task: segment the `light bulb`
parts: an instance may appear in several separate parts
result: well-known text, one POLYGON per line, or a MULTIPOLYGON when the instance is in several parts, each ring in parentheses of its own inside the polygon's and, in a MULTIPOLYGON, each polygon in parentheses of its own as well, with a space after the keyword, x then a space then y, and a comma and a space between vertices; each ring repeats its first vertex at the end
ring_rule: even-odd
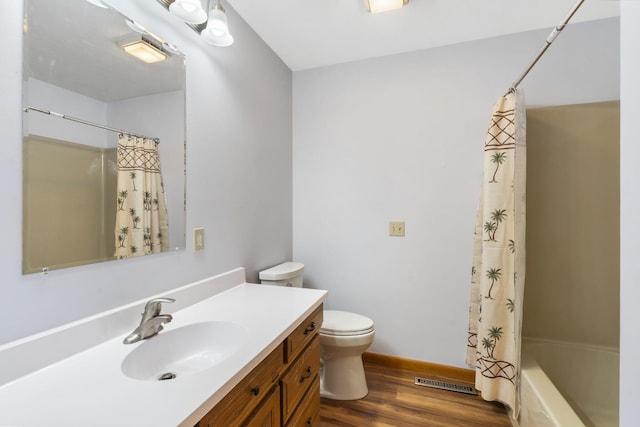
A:
POLYGON ((170 12, 177 16, 185 22, 193 24, 199 24, 205 22, 207 19, 207 15, 203 8, 199 0, 175 0, 169 7, 170 12))
POLYGON ((202 31, 201 36, 210 44, 220 47, 225 47, 230 45, 234 42, 233 38, 229 32, 227 18, 224 9, 218 2, 209 13, 209 17, 206 28, 202 31))

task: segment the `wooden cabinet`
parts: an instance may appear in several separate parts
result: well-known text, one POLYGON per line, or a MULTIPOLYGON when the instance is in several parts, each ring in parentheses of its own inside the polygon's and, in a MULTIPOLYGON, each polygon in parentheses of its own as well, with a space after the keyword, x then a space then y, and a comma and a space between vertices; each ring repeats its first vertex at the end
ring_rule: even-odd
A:
POLYGON ((322 304, 297 327, 284 341, 244 378, 206 415, 197 423, 196 427, 272 427, 307 426, 318 425, 320 398, 319 391, 319 367, 320 353, 318 333, 322 324, 322 304))
POLYGON ((271 390, 278 384, 283 365, 282 358, 283 347, 281 344, 242 380, 206 415, 198 422, 197 427, 231 427, 244 425, 244 421, 249 417, 254 409, 261 403, 263 399, 271 394, 271 390))

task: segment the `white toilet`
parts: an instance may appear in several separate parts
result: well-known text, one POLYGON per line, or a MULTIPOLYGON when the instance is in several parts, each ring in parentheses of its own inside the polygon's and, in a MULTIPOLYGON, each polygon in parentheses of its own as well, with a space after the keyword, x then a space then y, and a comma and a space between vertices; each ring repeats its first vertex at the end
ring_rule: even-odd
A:
MULTIPOLYGON (((321 359, 320 374, 320 393, 322 397, 338 400, 355 400, 363 398, 368 394, 368 390, 362 360, 362 353, 370 346, 374 339, 375 333, 373 321, 367 317, 357 314, 343 311, 325 310, 323 314, 323 323, 319 332, 321 359)), ((297 262, 286 262, 258 273, 262 283, 267 284, 294 287, 302 287, 302 280, 304 265, 297 262)))

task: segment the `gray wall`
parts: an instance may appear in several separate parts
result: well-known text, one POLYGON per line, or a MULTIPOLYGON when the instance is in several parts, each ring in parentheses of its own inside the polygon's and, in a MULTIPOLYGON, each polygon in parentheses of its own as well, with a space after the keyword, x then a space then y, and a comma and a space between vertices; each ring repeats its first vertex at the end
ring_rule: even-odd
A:
MULTIPOLYGON (((492 105, 507 89, 540 47, 548 34, 548 30, 524 33, 294 73, 294 140, 293 145, 294 259, 304 263, 306 285, 329 290, 328 308, 354 310, 372 318, 376 326, 376 339, 370 351, 463 367, 466 342, 473 224, 479 195, 483 145, 492 105), (406 238, 388 237, 389 220, 406 220, 406 238)), ((523 83, 528 106, 566 104, 619 99, 619 19, 609 19, 572 25, 559 38, 523 83)))
POLYGON ((21 205, 22 201, 21 130, 22 83, 21 74, 22 1, 8 2, 0 20, 0 36, 5 42, 0 78, 0 124, 4 151, 0 159, 0 199, 3 203, 0 218, 3 228, 0 256, 0 344, 241 266, 246 266, 249 280, 257 281, 257 270, 291 258, 291 178, 291 78, 291 72, 231 8, 227 7, 230 25, 237 43, 225 50, 208 45, 186 26, 180 24, 154 1, 112 0, 111 3, 133 19, 179 47, 187 56, 187 249, 183 251, 54 271, 46 275, 21 276, 21 205), (193 253, 193 227, 205 227, 206 247, 205 252, 193 253))
POLYGON ((620 252, 621 264, 620 277, 621 309, 620 366, 620 427, 635 427, 638 422, 638 403, 640 399, 640 391, 637 386, 640 379, 640 342, 638 338, 638 330, 640 323, 638 316, 638 301, 640 301, 640 261, 640 224, 638 220, 640 209, 640 146, 637 141, 640 130, 640 78, 640 25, 640 2, 621 2, 621 126, 620 187, 621 209, 620 232, 621 246, 620 252))

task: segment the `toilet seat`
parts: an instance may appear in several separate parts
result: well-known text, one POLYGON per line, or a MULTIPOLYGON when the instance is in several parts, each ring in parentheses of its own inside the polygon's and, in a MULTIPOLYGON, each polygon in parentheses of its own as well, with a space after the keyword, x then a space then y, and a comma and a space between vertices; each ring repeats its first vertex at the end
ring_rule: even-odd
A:
POLYGON ((355 336, 368 334, 374 331, 374 326, 373 321, 369 318, 359 314, 344 311, 330 310, 324 310, 323 317, 323 323, 320 330, 320 334, 332 336, 355 336))

